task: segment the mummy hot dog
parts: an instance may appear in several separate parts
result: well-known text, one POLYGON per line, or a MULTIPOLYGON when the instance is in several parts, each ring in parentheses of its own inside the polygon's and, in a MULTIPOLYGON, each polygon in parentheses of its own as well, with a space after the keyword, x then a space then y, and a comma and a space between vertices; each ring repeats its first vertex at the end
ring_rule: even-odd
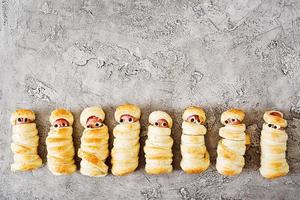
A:
POLYGON ((146 160, 146 164, 145 169, 148 174, 157 174, 168 173, 172 171, 172 156, 173 158, 172 150, 173 140, 170 135, 171 135, 172 120, 170 116, 165 112, 159 111, 155 111, 150 114, 149 118, 148 137, 144 149, 146 160))
POLYGON ((216 167, 219 173, 228 176, 232 176, 241 173, 245 163, 243 155, 245 154, 246 148, 246 136, 245 132, 246 128, 245 124, 241 123, 245 117, 245 113, 243 111, 235 109, 231 109, 224 112, 221 116, 221 123, 226 126, 219 129, 219 134, 223 139, 220 140, 218 144, 217 151, 218 157, 217 155, 216 167))
POLYGON ((125 104, 117 107, 115 114, 115 120, 120 123, 114 128, 113 133, 114 137, 113 148, 111 152, 112 160, 112 174, 120 176, 126 175, 132 172, 137 168, 139 159, 138 155, 140 146, 139 141, 140 128, 140 124, 139 120, 141 115, 141 111, 137 106, 130 104, 125 104))
POLYGON ((284 129, 287 125, 287 121, 283 118, 283 114, 278 111, 268 111, 264 114, 263 118, 265 122, 261 134, 261 165, 260 170, 260 174, 266 178, 271 179, 279 177, 284 176, 289 172, 289 167, 286 161, 286 153, 288 136, 284 129))
POLYGON ((34 122, 35 118, 34 112, 30 110, 16 110, 12 115, 10 121, 13 126, 13 133, 12 138, 13 142, 11 144, 11 148, 14 154, 14 162, 11 166, 11 171, 24 171, 31 170, 39 168, 42 164, 42 160, 38 154, 37 149, 39 141, 38 131, 34 122))
POLYGON ((76 166, 74 163, 74 150, 72 134, 73 130, 72 128, 73 120, 73 115, 68 110, 62 109, 57 109, 52 112, 50 116, 49 120, 52 126, 51 126, 50 130, 46 139, 47 151, 48 152, 47 157, 48 167, 51 172, 55 175, 65 175, 70 174, 76 171, 76 166))
POLYGON ((181 149, 182 159, 180 164, 182 169, 187 173, 199 173, 206 170, 209 166, 210 162, 209 158, 209 154, 206 148, 205 144, 204 135, 206 134, 207 130, 204 125, 206 118, 205 112, 201 108, 197 107, 188 107, 184 112, 182 117, 183 121, 182 126, 183 132, 181 138, 181 149))
POLYGON ((85 175, 89 176, 98 177, 107 175, 108 167, 105 163, 105 161, 109 154, 108 146, 108 142, 109 136, 107 126, 103 122, 105 118, 105 114, 101 107, 95 107, 90 107, 83 110, 80 117, 80 121, 81 125, 85 127, 84 131, 81 138, 81 145, 78 151, 78 155, 82 160, 80 164, 81 168, 80 167, 80 172, 85 175))

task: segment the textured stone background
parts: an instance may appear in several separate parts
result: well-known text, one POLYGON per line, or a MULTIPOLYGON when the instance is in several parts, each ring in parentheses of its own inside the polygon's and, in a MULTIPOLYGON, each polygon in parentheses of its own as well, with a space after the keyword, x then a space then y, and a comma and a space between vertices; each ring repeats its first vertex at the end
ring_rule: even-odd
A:
POLYGON ((72 0, 49 1, 39 0, 2 0, 0 11, 0 127, 0 199, 185 199, 299 199, 300 191, 300 1, 218 0, 191 1, 186 0, 120 1, 72 0), (90 105, 102 105, 107 113, 106 123, 110 126, 110 131, 115 125, 113 114, 115 107, 124 102, 137 103, 142 109, 142 145, 146 137, 147 119, 150 112, 157 109, 168 111, 174 119, 176 125, 173 129, 175 158, 174 163, 175 171, 170 175, 152 176, 144 174, 144 160, 142 152, 139 170, 126 177, 116 177, 109 175, 103 178, 89 178, 78 174, 58 177, 51 175, 46 167, 27 173, 10 173, 10 165, 13 156, 10 150, 11 128, 9 121, 10 113, 17 108, 31 108, 36 112, 40 138, 40 151, 45 163, 46 153, 45 140, 49 127, 48 117, 53 108, 64 107, 71 109, 77 120, 74 126, 74 140, 77 149, 83 129, 77 121, 83 108, 90 105), (220 115, 226 108, 235 107, 244 109, 247 113, 245 121, 253 141, 246 155, 246 166, 241 175, 230 178, 219 175, 215 169, 215 160, 220 115), (264 110, 275 108, 283 111, 289 124, 287 131, 289 135, 287 158, 290 166, 290 175, 274 181, 268 181, 262 178, 258 172, 259 162, 259 137, 262 124, 262 115, 264 110), (186 175, 179 169, 180 155, 181 114, 184 108, 190 105, 199 105, 204 107, 208 116, 208 126, 207 145, 212 156, 212 164, 207 172, 197 175, 186 175))

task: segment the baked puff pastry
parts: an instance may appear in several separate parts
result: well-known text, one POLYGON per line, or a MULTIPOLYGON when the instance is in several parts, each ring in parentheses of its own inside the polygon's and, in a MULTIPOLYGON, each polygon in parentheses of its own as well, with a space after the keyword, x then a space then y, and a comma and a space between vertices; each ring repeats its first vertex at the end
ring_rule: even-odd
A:
POLYGON ((30 110, 26 110, 22 109, 23 110, 17 110, 12 113, 10 121, 13 126, 12 131, 13 132, 12 137, 13 142, 11 144, 11 149, 14 154, 14 162, 11 166, 11 171, 22 171, 33 170, 38 168, 42 166, 42 161, 38 153, 37 146, 38 148, 39 140, 38 131, 34 122, 35 118, 34 112, 30 110))
POLYGON ((111 152, 112 160, 111 159, 112 167, 112 174, 119 176, 123 176, 128 174, 132 172, 137 168, 139 159, 138 155, 140 146, 139 140, 140 136, 139 137, 140 131, 140 123, 139 121, 141 114, 140 108, 134 105, 130 104, 126 104, 118 107, 115 112, 115 119, 119 124, 114 128, 113 133, 114 137, 113 148, 111 152))
POLYGON ((278 178, 279 177, 284 176, 289 172, 289 168, 288 164, 286 160, 286 153, 288 136, 285 130, 287 125, 287 121, 283 118, 283 114, 278 111, 268 111, 264 113, 263 118, 265 122, 261 134, 261 163, 260 172, 263 177, 270 179, 278 178))
POLYGON ((149 174, 156 174, 169 173, 173 171, 172 163, 172 159, 173 155, 172 152, 173 140, 170 135, 171 135, 172 121, 171 117, 165 112, 159 111, 155 111, 150 114, 149 118, 148 137, 146 141, 144 149, 146 161, 145 171, 149 174))
POLYGON ((181 138, 181 149, 182 159, 180 164, 182 169, 187 173, 199 173, 205 171, 209 167, 210 163, 210 157, 205 145, 205 141, 204 136, 206 134, 207 130, 204 124, 206 120, 206 116, 204 111, 198 107, 188 107, 184 112, 182 117, 183 121, 182 126, 183 132, 181 138))
POLYGON ((247 139, 245 131, 247 127, 242 122, 246 114, 242 111, 237 109, 231 109, 222 113, 221 118, 221 123, 226 126, 219 129, 219 135, 223 138, 218 142, 217 153, 216 167, 219 173, 228 176, 232 176, 241 173, 245 163, 244 156, 246 149, 247 139))
POLYGON ((83 110, 80 117, 80 123, 85 129, 82 135, 81 140, 81 145, 78 151, 78 156, 82 159, 80 165, 80 170, 81 174, 93 177, 101 177, 107 175, 108 171, 108 166, 104 163, 109 154, 108 145, 108 141, 109 137, 108 128, 103 122, 105 118, 105 114, 101 107, 93 106, 95 107, 90 107, 83 110))
POLYGON ((71 112, 67 110, 63 109, 55 109, 51 114, 49 120, 51 124, 50 130, 46 139, 47 151, 48 152, 47 157, 47 161, 49 170, 55 175, 64 175, 71 174, 76 171, 76 166, 74 160, 74 150, 72 134, 73 131, 72 126, 74 120, 71 112))

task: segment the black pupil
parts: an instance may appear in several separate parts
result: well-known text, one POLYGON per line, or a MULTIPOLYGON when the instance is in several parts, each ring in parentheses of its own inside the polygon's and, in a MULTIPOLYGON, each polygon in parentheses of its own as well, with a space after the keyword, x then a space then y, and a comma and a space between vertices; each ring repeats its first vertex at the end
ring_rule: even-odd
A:
POLYGON ((94 124, 98 127, 99 125, 99 123, 94 124))
POLYGON ((158 126, 158 122, 155 122, 155 125, 158 126))
POLYGON ((27 122, 27 118, 25 118, 24 121, 27 122))
POLYGON ((166 126, 166 123, 163 123, 163 126, 166 126))
POLYGON ((65 123, 62 123, 62 126, 65 126, 65 123))
POLYGON ((232 119, 233 123, 235 120, 236 119, 232 119))
POLYGON ((54 127, 58 127, 57 123, 56 125, 55 123, 54 127))
POLYGON ((200 123, 200 119, 196 120, 200 123))
POLYGON ((18 118, 18 122, 21 122, 22 121, 21 118, 18 118))
POLYGON ((272 127, 272 125, 270 124, 267 126, 272 127))
POLYGON ((87 128, 90 128, 90 125, 88 125, 87 128))
POLYGON ((194 118, 191 118, 191 122, 194 122, 194 118))
POLYGON ((274 126, 275 130, 277 127, 278 126, 274 126))
POLYGON ((228 122, 226 119, 225 123, 227 124, 228 122))
POLYGON ((123 119, 120 119, 120 122, 123 122, 123 119))
POLYGON ((129 122, 133 121, 132 120, 132 118, 129 118, 129 122))

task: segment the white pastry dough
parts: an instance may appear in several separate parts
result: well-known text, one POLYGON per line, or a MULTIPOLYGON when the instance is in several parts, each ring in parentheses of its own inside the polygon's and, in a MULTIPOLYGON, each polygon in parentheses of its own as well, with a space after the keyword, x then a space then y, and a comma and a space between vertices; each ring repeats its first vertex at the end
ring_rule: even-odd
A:
POLYGON ((173 155, 172 152, 173 140, 170 135, 171 135, 172 121, 171 117, 167 113, 160 111, 155 111, 150 114, 149 118, 148 137, 144 148, 146 163, 145 169, 148 174, 156 174, 169 173, 173 171, 172 163, 172 159, 173 155), (168 127, 160 127, 157 122, 160 120, 164 120, 168 123, 168 127))
POLYGON ((223 138, 218 142, 217 153, 216 167, 219 173, 228 176, 232 176, 241 173, 245 163, 244 156, 246 149, 246 134, 245 132, 246 128, 245 124, 240 123, 243 121, 245 115, 243 111, 235 109, 231 109, 224 112, 221 117, 221 123, 226 126, 219 129, 219 135, 223 138))
POLYGON ((113 133, 114 137, 113 148, 111 152, 112 160, 111 159, 112 167, 112 174, 119 176, 123 176, 128 174, 132 172, 137 168, 139 159, 139 151, 140 145, 139 141, 140 137, 140 123, 139 121, 141 114, 139 107, 131 104, 125 104, 117 107, 115 114, 115 120, 120 123, 114 128, 113 133), (123 121, 121 117, 126 116, 132 120, 129 121, 123 121))
POLYGON ((283 119, 283 114, 278 111, 266 111, 263 117, 265 122, 261 134, 261 163, 260 172, 263 177, 270 179, 278 178, 279 177, 284 176, 289 172, 289 168, 288 164, 286 160, 286 153, 288 136, 284 129, 287 125, 286 119, 283 119))
POLYGON ((73 130, 72 128, 73 120, 73 115, 68 110, 62 109, 57 109, 52 112, 50 117, 50 121, 52 126, 50 130, 46 139, 47 151, 48 152, 47 157, 47 162, 49 170, 55 175, 65 175, 70 174, 76 171, 76 166, 74 160, 74 150, 72 134, 73 130), (68 126, 55 128, 53 126, 56 120, 63 119, 69 123, 68 126))
POLYGON ((200 173, 204 171, 209 167, 210 163, 210 157, 205 145, 205 141, 204 136, 207 131, 206 127, 203 125, 206 119, 205 112, 201 108, 197 107, 188 107, 184 112, 182 117, 183 121, 182 126, 183 132, 181 138, 181 149, 182 159, 180 164, 182 169, 187 173, 200 173), (199 121, 196 120, 199 118, 199 121))
POLYGON ((101 177, 107 175, 108 171, 108 166, 104 163, 109 154, 108 146, 108 142, 109 136, 108 129, 106 125, 102 123, 99 123, 99 127, 91 128, 87 128, 87 122, 90 117, 95 116, 103 122, 105 118, 105 114, 101 107, 93 107, 85 108, 81 114, 80 119, 81 125, 85 127, 84 131, 81 138, 81 145, 78 151, 78 156, 82 159, 80 165, 80 170, 81 174, 94 177, 101 177))
POLYGON ((35 115, 33 111, 29 110, 16 110, 12 115, 10 120, 13 127, 12 131, 13 133, 12 138, 13 142, 11 144, 11 148, 14 154, 14 162, 11 166, 11 171, 22 171, 33 170, 38 168, 42 166, 42 161, 39 155, 37 150, 39 142, 38 129, 37 131, 36 125, 33 121, 35 120, 35 115), (31 120, 27 123, 18 124, 17 122, 18 118, 20 121, 22 117, 24 119, 31 120))

